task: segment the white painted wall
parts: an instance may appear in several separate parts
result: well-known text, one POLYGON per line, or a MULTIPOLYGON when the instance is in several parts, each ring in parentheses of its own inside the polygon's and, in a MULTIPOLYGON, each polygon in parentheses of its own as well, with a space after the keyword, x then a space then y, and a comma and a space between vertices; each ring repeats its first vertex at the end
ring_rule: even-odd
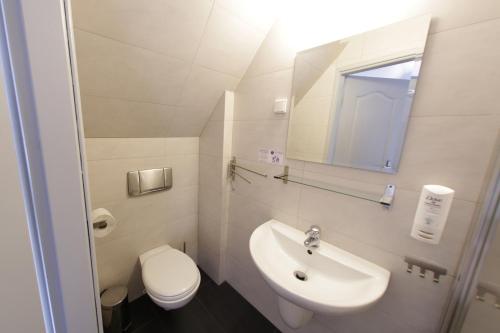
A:
POLYGON ((398 186, 394 206, 389 210, 382 209, 379 205, 336 194, 250 175, 252 185, 237 180, 230 199, 226 269, 228 281, 283 332, 292 332, 280 319, 275 295, 256 270, 248 250, 249 237, 254 228, 272 217, 305 231, 311 224, 319 224, 323 230, 323 239, 389 269, 393 273, 387 293, 379 303, 363 313, 336 317, 318 315, 311 323, 296 332, 437 332, 441 316, 473 214, 500 125, 500 110, 496 96, 500 78, 500 48, 497 40, 500 33, 500 2, 493 0, 464 0, 458 5, 453 0, 392 2, 392 6, 382 6, 386 1, 357 1, 348 2, 328 2, 329 10, 319 7, 320 1, 306 1, 300 17, 274 25, 235 92, 235 106, 232 151, 242 163, 273 175, 281 174, 282 168, 258 163, 258 149, 263 147, 285 150, 289 115, 272 114, 273 99, 290 95, 294 56, 298 46, 309 47, 429 12, 433 19, 399 171, 395 176, 287 159, 292 174, 365 191, 382 193, 386 184, 392 183, 398 186), (411 239, 410 232, 421 186, 429 183, 441 184, 456 189, 456 194, 443 239, 436 247, 411 239), (440 284, 407 273, 403 259, 404 255, 412 255, 444 265, 452 275, 441 279, 440 284))
POLYGON ((101 290, 117 285, 126 285, 129 289, 129 296, 132 300, 142 295, 144 289, 141 278, 141 272, 138 259, 140 254, 161 245, 168 244, 181 250, 185 241, 187 254, 197 261, 198 195, 198 137, 194 138, 101 138, 86 139, 87 160, 92 209, 101 207, 109 210, 118 221, 117 227, 105 238, 95 238, 99 284, 101 290), (163 167, 173 167, 173 187, 169 190, 131 198, 127 192, 127 171, 163 167))
POLYGON ((28 219, 26 213, 26 208, 22 192, 22 187, 17 156, 15 149, 13 133, 4 87, 4 72, 0 65, 0 171, 0 183, 5 190, 0 193, 0 206, 2 230, 0 234, 0 266, 2 267, 0 277, 0 322, 4 332, 45 332, 40 296, 37 284, 33 255, 28 230, 28 219))

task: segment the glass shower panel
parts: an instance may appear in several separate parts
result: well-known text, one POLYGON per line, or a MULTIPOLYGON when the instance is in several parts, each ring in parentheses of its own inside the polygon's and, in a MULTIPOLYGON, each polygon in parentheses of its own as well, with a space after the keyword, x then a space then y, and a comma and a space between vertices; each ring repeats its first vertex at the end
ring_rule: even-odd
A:
POLYGON ((500 332, 500 228, 497 228, 496 235, 484 260, 479 277, 479 281, 476 287, 477 293, 475 299, 472 301, 463 326, 461 333, 496 333, 500 332))

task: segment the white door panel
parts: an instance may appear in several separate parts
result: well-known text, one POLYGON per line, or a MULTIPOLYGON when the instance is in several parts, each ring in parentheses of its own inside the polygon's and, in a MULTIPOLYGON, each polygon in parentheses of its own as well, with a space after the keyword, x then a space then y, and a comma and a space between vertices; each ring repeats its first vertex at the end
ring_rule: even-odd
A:
POLYGON ((22 193, 22 186, 15 148, 13 134, 3 82, 4 78, 3 72, 0 65, 0 182, 2 189, 0 196, 0 206, 2 231, 0 233, 0 264, 2 268, 0 276, 0 320, 2 332, 34 332, 38 333, 45 332, 41 302, 37 281, 34 261, 28 229, 28 221, 25 204, 22 193))

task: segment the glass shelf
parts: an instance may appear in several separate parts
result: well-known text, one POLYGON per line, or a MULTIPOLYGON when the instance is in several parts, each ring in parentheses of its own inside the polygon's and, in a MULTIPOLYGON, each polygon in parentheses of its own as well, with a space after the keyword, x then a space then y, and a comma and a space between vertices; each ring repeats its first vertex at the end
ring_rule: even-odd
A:
POLYGON ((289 182, 327 191, 360 199, 384 205, 385 206, 391 206, 392 202, 392 198, 394 190, 394 185, 388 185, 386 189, 386 193, 381 194, 367 193, 352 189, 346 188, 331 184, 309 179, 305 179, 300 177, 295 176, 287 175, 287 171, 285 168, 285 174, 281 175, 274 176, 275 179, 281 180, 285 183, 289 182), (386 197, 388 190, 392 190, 392 195, 386 197))

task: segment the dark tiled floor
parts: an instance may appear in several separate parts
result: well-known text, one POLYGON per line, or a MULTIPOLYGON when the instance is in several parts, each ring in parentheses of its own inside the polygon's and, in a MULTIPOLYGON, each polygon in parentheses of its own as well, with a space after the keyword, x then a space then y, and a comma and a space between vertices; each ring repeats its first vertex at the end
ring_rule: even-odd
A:
POLYGON ((242 333, 250 332, 255 333, 275 333, 279 331, 249 303, 227 283, 218 286, 202 271, 202 282, 194 299, 187 305, 177 310, 165 311, 154 304, 146 294, 130 304, 132 323, 129 333, 242 333))

